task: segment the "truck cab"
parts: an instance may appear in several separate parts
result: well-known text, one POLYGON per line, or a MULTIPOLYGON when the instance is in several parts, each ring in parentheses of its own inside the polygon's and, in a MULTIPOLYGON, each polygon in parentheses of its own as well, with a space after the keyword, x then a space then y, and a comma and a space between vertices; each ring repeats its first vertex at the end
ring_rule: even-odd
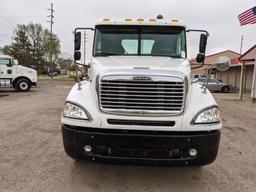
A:
POLYGON ((33 69, 22 66, 17 64, 17 61, 12 58, 12 57, 4 55, 0 55, 0 88, 8 88, 12 87, 19 91, 24 92, 29 91, 31 87, 32 86, 36 86, 37 80, 37 71, 33 69))
MULTIPOLYGON (((94 39, 92 57, 88 67, 88 78, 74 85, 66 99, 61 120, 64 148, 67 154, 74 159, 86 159, 102 163, 129 164, 142 164, 176 166, 186 166, 205 165, 213 162, 217 155, 222 125, 218 105, 209 91, 204 89, 199 85, 193 82, 189 62, 187 58, 186 26, 177 20, 167 19, 114 19, 104 18, 93 27, 94 39)), ((77 31, 84 28, 78 28, 75 34, 75 59, 79 60, 81 56, 80 50, 81 34, 77 31)), ((206 41, 200 41, 200 53, 197 58, 198 62, 203 62, 205 51, 206 41)))

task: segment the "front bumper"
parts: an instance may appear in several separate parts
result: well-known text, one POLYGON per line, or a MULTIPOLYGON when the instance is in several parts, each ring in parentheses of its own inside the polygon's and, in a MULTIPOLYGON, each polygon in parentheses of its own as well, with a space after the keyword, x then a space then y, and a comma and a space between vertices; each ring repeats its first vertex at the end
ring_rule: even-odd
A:
POLYGON ((101 163, 125 164, 148 165, 180 166, 194 166, 210 164, 215 160, 218 152, 220 137, 220 131, 202 132, 163 132, 141 131, 131 131, 113 130, 89 128, 79 127, 66 125, 62 125, 62 133, 65 152, 74 159, 86 159, 101 163), (189 154, 189 149, 196 149, 198 153, 196 157, 191 157, 189 154), (92 152, 84 152, 84 145, 88 145, 92 146, 92 152))

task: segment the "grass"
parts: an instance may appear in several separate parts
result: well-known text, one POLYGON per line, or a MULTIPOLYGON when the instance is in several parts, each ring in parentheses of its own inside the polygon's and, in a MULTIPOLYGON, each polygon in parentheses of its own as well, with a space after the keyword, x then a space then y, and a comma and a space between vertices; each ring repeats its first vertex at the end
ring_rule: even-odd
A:
POLYGON ((47 75, 38 75, 38 80, 47 80, 62 81, 74 81, 74 76, 67 75, 63 75, 53 76, 53 79, 47 75))

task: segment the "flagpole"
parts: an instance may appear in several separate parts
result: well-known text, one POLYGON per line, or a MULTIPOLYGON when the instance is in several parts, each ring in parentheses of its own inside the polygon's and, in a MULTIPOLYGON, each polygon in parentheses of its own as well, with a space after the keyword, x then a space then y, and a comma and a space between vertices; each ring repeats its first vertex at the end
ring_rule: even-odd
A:
MULTIPOLYGON (((247 10, 242 13, 238 15, 238 19, 240 23, 241 27, 242 26, 250 24, 256 24, 256 6, 252 8, 247 10)), ((239 99, 242 100, 243 100, 244 85, 244 79, 245 65, 245 61, 243 61, 241 67, 240 85, 239 95, 239 99)), ((255 58, 254 70, 253 83, 251 96, 253 100, 253 102, 256 96, 256 60, 255 58)), ((243 42, 243 37, 242 35, 241 41, 240 54, 242 54, 243 42)))
POLYGON ((244 62, 243 60, 241 67, 240 83, 239 94, 239 100, 241 100, 242 102, 243 98, 244 86, 243 87, 244 81, 244 75, 245 69, 244 62))
POLYGON ((241 36, 241 40, 240 51, 240 55, 242 55, 243 49, 243 42, 244 38, 242 34, 241 36))

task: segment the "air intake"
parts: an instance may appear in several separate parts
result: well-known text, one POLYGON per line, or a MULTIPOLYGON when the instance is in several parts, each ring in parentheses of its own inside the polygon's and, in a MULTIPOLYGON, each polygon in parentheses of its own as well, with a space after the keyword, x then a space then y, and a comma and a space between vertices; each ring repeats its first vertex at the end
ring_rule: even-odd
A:
POLYGON ((132 113, 137 115, 140 114, 142 115, 147 114, 179 114, 183 111, 185 96, 185 84, 183 80, 179 78, 172 77, 152 76, 104 76, 99 83, 99 96, 100 106, 102 111, 112 113, 123 114, 132 113))

